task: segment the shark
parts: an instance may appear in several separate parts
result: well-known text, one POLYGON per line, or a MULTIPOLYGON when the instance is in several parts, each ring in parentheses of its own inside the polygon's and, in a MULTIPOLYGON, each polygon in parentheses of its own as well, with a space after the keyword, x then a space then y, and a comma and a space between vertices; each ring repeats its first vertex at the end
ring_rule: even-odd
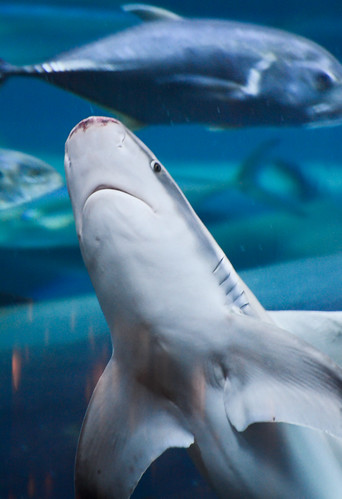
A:
POLYGON ((341 321, 327 313, 314 321, 310 312, 269 314, 239 276, 227 257, 197 216, 183 194, 162 164, 141 140, 116 119, 98 116, 84 119, 70 132, 65 149, 65 171, 81 253, 111 334, 113 353, 94 391, 83 422, 78 444, 75 467, 75 492, 77 498, 128 498, 151 463, 170 447, 188 448, 190 456, 220 498, 335 497, 342 485, 342 471, 338 461, 342 455, 342 370, 332 358, 302 339, 298 333, 315 327, 332 329, 335 338, 341 330, 341 321), (288 330, 295 326, 296 334, 288 330))

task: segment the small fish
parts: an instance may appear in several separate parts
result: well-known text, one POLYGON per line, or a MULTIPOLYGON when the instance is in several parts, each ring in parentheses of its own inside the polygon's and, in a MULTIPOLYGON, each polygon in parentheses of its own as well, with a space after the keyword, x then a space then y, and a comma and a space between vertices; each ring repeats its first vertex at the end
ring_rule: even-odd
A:
POLYGON ((37 77, 75 93, 114 112, 132 127, 152 124, 201 123, 217 128, 270 125, 323 125, 340 123, 342 116, 342 66, 332 55, 314 42, 281 30, 237 22, 206 19, 185 19, 164 9, 143 5, 125 5, 125 10, 142 18, 143 23, 55 57, 45 63, 17 67, 5 62, 0 64, 0 81, 15 75, 37 77))
MULTIPOLYGON (((337 457, 333 455, 328 434, 342 438, 342 369, 327 356, 281 327, 304 320, 297 331, 310 330, 314 324, 313 315, 305 312, 298 317, 276 315, 276 323, 241 279, 223 252, 200 221, 176 184, 152 152, 116 119, 93 117, 83 121, 72 130, 66 143, 65 170, 82 255, 111 333, 114 353, 95 389, 84 420, 78 446, 75 471, 76 498, 129 498, 143 473, 158 456, 170 447, 186 447, 194 461, 209 479, 218 496, 256 498, 293 497, 337 498, 342 487, 342 471, 337 457), (298 425, 294 428, 279 424, 253 424, 266 422, 298 425)), ((325 315, 319 326, 337 338, 342 315, 325 315)), ((338 440, 336 451, 341 457, 342 445, 338 440)))
POLYGON ((206 179, 200 184, 189 186, 187 194, 191 196, 193 203, 196 199, 196 212, 207 220, 212 219, 215 223, 228 218, 238 218, 246 216, 250 217, 252 211, 253 215, 269 210, 277 211, 283 210, 299 214, 305 213, 302 204, 312 200, 318 195, 318 191, 308 172, 294 162, 272 155, 271 151, 278 142, 274 137, 263 141, 247 155, 240 165, 230 168, 230 175, 228 179, 220 177, 219 181, 213 179, 212 168, 206 179))
POLYGON ((73 220, 70 202, 65 184, 63 186, 34 199, 11 207, 11 208, 0 210, 0 247, 28 249, 39 248, 66 247, 75 246, 77 243, 73 229, 73 220))
POLYGON ((59 188, 65 183, 61 176, 53 167, 33 156, 16 151, 5 149, 0 149, 0 216, 2 210, 8 210, 41 197, 59 188))
POLYGON ((62 246, 74 246, 76 242, 72 227, 73 222, 70 202, 64 180, 60 174, 50 165, 32 156, 16 151, 4 149, 0 149, 0 247, 35 248, 62 246))

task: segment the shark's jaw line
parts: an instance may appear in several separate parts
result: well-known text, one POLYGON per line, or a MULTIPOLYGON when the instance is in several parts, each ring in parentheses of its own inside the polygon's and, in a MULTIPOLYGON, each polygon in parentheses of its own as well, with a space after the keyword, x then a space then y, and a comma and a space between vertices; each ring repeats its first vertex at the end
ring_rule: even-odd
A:
POLYGON ((124 189, 107 185, 103 184, 101 184, 92 191, 87 198, 85 204, 86 205, 90 198, 94 195, 100 192, 105 191, 111 191, 124 194, 125 195, 132 197, 134 199, 143 203, 151 209, 151 211, 155 212, 155 211, 151 205, 145 200, 124 189))

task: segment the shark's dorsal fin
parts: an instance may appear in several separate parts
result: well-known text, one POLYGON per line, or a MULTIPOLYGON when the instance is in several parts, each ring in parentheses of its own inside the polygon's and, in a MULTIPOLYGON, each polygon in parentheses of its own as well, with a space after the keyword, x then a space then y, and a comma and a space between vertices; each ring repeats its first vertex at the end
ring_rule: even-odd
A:
POLYGON ((124 11, 134 14, 143 21, 147 22, 156 21, 162 21, 181 20, 182 17, 168 10, 150 5, 142 4, 126 4, 121 7, 124 11))

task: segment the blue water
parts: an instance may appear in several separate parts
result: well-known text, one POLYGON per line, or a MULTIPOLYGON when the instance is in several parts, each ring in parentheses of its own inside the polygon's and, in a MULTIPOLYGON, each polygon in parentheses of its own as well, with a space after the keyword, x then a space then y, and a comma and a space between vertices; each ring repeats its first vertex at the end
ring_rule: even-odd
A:
MULTIPOLYGON (((305 308, 342 309, 341 284, 342 214, 342 127, 310 129, 286 128, 245 129, 214 132, 197 125, 181 126, 150 126, 139 131, 138 135, 156 154, 183 188, 200 216, 265 306, 272 308, 305 308), (302 175, 304 188, 315 187, 308 198, 299 193, 298 186, 283 178, 261 185, 272 195, 267 199, 258 193, 242 192, 230 182, 232 175, 259 146, 274 138, 278 141, 264 163, 271 167, 278 158, 292 164, 302 175), (291 292, 291 284, 295 285, 296 293, 291 292)), ((91 392, 110 355, 111 349, 108 331, 103 323, 99 331, 78 319, 72 302, 93 291, 82 262, 72 229, 57 231, 53 239, 48 233, 26 229, 21 217, 15 229, 2 220, 0 226, 0 414, 0 499, 35 498, 73 498, 73 466, 78 434, 91 392), (37 306, 45 302, 60 305, 41 309, 37 306), (74 339, 70 341, 70 330, 78 332, 74 339), (67 315, 63 322, 60 315, 64 309, 67 315)), ((118 2, 112 0, 44 1, 0 2, 0 57, 12 63, 23 64, 41 61, 63 51, 135 23, 132 17, 120 11, 118 2)), ((71 128, 88 115, 109 113, 91 103, 40 81, 13 78, 0 87, 0 146, 32 154, 49 163, 63 174, 64 143, 71 128)), ((271 1, 201 2, 171 0, 158 4, 185 15, 228 18, 266 24, 290 30, 314 39, 342 60, 342 5, 335 1, 290 1, 277 4, 271 1)), ((147 473, 133 495, 137 498, 207 498, 214 497, 184 451, 168 451, 147 473)), ((66 211, 70 208, 67 199, 62 201, 66 211)))

